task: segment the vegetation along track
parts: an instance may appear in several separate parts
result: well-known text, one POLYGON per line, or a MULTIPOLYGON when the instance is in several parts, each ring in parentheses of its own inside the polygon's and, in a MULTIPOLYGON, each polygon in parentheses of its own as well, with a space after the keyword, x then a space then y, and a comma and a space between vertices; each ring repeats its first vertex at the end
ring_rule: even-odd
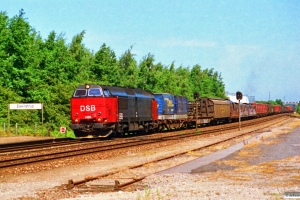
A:
MULTIPOLYGON (((146 136, 142 136, 133 138, 119 138, 112 140, 96 141, 90 142, 93 140, 82 141, 78 144, 79 143, 71 144, 66 144, 59 147, 43 149, 43 150, 40 149, 36 151, 32 152, 23 151, 13 155, 8 152, 0 154, 0 168, 6 168, 21 165, 40 162, 72 157, 76 156, 89 154, 103 152, 111 151, 121 149, 126 149, 134 147, 147 145, 155 143, 165 142, 172 141, 181 141, 186 138, 191 137, 199 136, 204 137, 209 137, 211 133, 219 134, 227 130, 235 129, 239 127, 239 123, 232 123, 230 124, 223 124, 216 126, 207 127, 203 127, 195 133, 195 129, 191 130, 182 130, 173 132, 170 134, 158 134, 146 136)), ((254 120, 244 121, 242 124, 243 127, 256 125, 263 122, 273 120, 283 116, 276 115, 264 118, 259 118, 254 120)), ((32 147, 29 148, 33 151, 32 147)))

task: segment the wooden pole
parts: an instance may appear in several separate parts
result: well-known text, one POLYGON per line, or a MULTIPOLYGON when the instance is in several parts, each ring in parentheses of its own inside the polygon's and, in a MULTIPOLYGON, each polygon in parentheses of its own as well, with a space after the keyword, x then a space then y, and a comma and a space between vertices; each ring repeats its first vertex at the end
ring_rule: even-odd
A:
POLYGON ((44 123, 43 110, 43 103, 42 105, 42 134, 44 137, 44 123))

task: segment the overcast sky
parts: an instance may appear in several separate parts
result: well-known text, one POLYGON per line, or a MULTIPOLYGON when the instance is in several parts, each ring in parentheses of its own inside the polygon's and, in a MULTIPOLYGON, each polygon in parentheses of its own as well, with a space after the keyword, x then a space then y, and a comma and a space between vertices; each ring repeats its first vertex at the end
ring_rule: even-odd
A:
POLYGON ((202 69, 213 68, 222 75, 226 91, 233 93, 240 91, 251 96, 255 96, 256 100, 270 100, 280 99, 284 101, 300 101, 300 52, 300 0, 283 1, 279 0, 228 0, 224 1, 190 0, 90 0, 0 0, 0 11, 6 11, 9 17, 17 15, 20 9, 24 9, 26 18, 30 25, 46 39, 50 32, 54 31, 59 34, 64 32, 67 43, 71 42, 72 37, 84 30, 86 31, 83 42, 89 50, 98 51, 104 42, 120 57, 131 46, 138 62, 149 53, 154 54, 156 63, 160 62, 168 67, 174 61, 176 67, 182 66, 191 68, 196 64, 201 65, 202 69))

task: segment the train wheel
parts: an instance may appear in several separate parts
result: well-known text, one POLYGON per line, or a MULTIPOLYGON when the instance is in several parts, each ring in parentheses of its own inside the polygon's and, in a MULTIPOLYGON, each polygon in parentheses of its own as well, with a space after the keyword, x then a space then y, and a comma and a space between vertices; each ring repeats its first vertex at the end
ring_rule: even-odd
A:
POLYGON ((161 125, 159 125, 158 128, 158 132, 161 132, 163 130, 163 126, 161 125))
POLYGON ((148 134, 149 132, 149 126, 147 124, 144 128, 144 133, 148 134))
POLYGON ((85 132, 83 132, 78 130, 74 130, 74 133, 75 137, 86 137, 89 135, 85 132))
POLYGON ((217 121, 215 120, 211 120, 210 123, 210 125, 216 125, 217 123, 217 121))
POLYGON ((104 130, 96 130, 94 135, 96 135, 96 137, 100 137, 103 138, 107 137, 111 137, 112 134, 114 136, 115 135, 115 131, 112 129, 106 129, 104 130))
POLYGON ((112 130, 110 134, 109 136, 108 134, 108 138, 112 138, 117 136, 117 134, 115 130, 112 130))
POLYGON ((153 133, 154 132, 153 125, 150 125, 149 128, 149 133, 153 133))

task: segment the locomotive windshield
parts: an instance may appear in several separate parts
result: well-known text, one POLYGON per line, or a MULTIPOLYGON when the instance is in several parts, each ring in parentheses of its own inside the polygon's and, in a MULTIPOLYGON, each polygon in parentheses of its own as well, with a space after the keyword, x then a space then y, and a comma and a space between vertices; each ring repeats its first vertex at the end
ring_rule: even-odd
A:
POLYGON ((88 95, 89 96, 102 96, 102 94, 99 88, 91 88, 90 90, 89 88, 88 95))
POLYGON ((86 96, 86 94, 87 90, 85 89, 77 89, 74 93, 73 97, 74 96, 75 97, 86 96))
POLYGON ((75 90, 74 95, 72 96, 77 97, 82 97, 89 96, 93 97, 98 96, 103 96, 102 92, 100 88, 91 88, 89 89, 79 89, 75 90))

